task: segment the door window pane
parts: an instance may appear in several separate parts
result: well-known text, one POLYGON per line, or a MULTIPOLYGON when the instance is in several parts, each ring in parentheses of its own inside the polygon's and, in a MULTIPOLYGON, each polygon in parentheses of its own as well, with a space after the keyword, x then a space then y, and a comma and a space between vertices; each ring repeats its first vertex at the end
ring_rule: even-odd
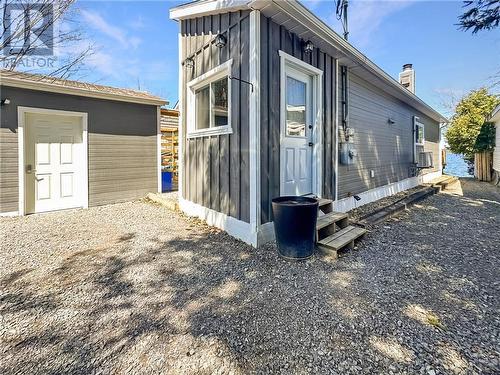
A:
POLYGON ((287 90, 286 95, 287 99, 286 106, 286 136, 296 136, 305 137, 306 133, 307 112, 306 111, 306 83, 287 76, 286 89, 287 90))
POLYGON ((213 97, 213 126, 228 126, 228 80, 226 76, 224 78, 214 82, 211 84, 213 97))
POLYGON ((196 110, 196 129, 205 129, 210 127, 210 86, 208 85, 200 89, 195 92, 196 110))

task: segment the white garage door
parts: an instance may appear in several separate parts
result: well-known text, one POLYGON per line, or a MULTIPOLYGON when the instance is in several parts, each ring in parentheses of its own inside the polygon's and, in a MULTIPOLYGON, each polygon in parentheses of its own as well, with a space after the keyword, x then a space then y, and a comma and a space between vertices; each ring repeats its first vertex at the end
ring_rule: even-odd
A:
POLYGON ((26 113, 25 158, 26 209, 27 213, 34 213, 80 207, 84 207, 86 178, 85 167, 82 120, 78 117, 71 116, 33 113, 26 113))

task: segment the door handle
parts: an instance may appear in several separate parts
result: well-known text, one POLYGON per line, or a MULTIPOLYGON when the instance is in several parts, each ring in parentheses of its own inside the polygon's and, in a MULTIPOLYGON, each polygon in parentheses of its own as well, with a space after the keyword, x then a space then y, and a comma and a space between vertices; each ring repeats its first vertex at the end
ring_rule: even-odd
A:
POLYGON ((313 147, 314 145, 314 143, 313 142, 309 142, 308 145, 309 147, 313 147))
POLYGON ((26 173, 30 174, 32 173, 36 173, 36 171, 31 164, 28 164, 26 167, 26 173))

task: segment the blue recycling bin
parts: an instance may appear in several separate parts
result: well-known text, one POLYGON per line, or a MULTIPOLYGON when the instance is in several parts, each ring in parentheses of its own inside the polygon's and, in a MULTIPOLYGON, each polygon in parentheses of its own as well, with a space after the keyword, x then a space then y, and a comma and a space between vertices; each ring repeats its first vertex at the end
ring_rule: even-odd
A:
POLYGON ((172 191, 172 172, 162 171, 162 192, 172 191))

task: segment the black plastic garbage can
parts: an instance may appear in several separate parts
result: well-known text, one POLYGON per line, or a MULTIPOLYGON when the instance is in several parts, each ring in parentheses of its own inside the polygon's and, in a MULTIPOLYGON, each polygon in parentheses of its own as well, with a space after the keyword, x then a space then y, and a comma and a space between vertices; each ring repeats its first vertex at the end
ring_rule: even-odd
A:
POLYGON ((284 196, 272 200, 275 233, 278 250, 281 256, 291 259, 305 259, 311 256, 314 251, 314 241, 318 210, 318 201, 312 198, 297 196, 284 196))

